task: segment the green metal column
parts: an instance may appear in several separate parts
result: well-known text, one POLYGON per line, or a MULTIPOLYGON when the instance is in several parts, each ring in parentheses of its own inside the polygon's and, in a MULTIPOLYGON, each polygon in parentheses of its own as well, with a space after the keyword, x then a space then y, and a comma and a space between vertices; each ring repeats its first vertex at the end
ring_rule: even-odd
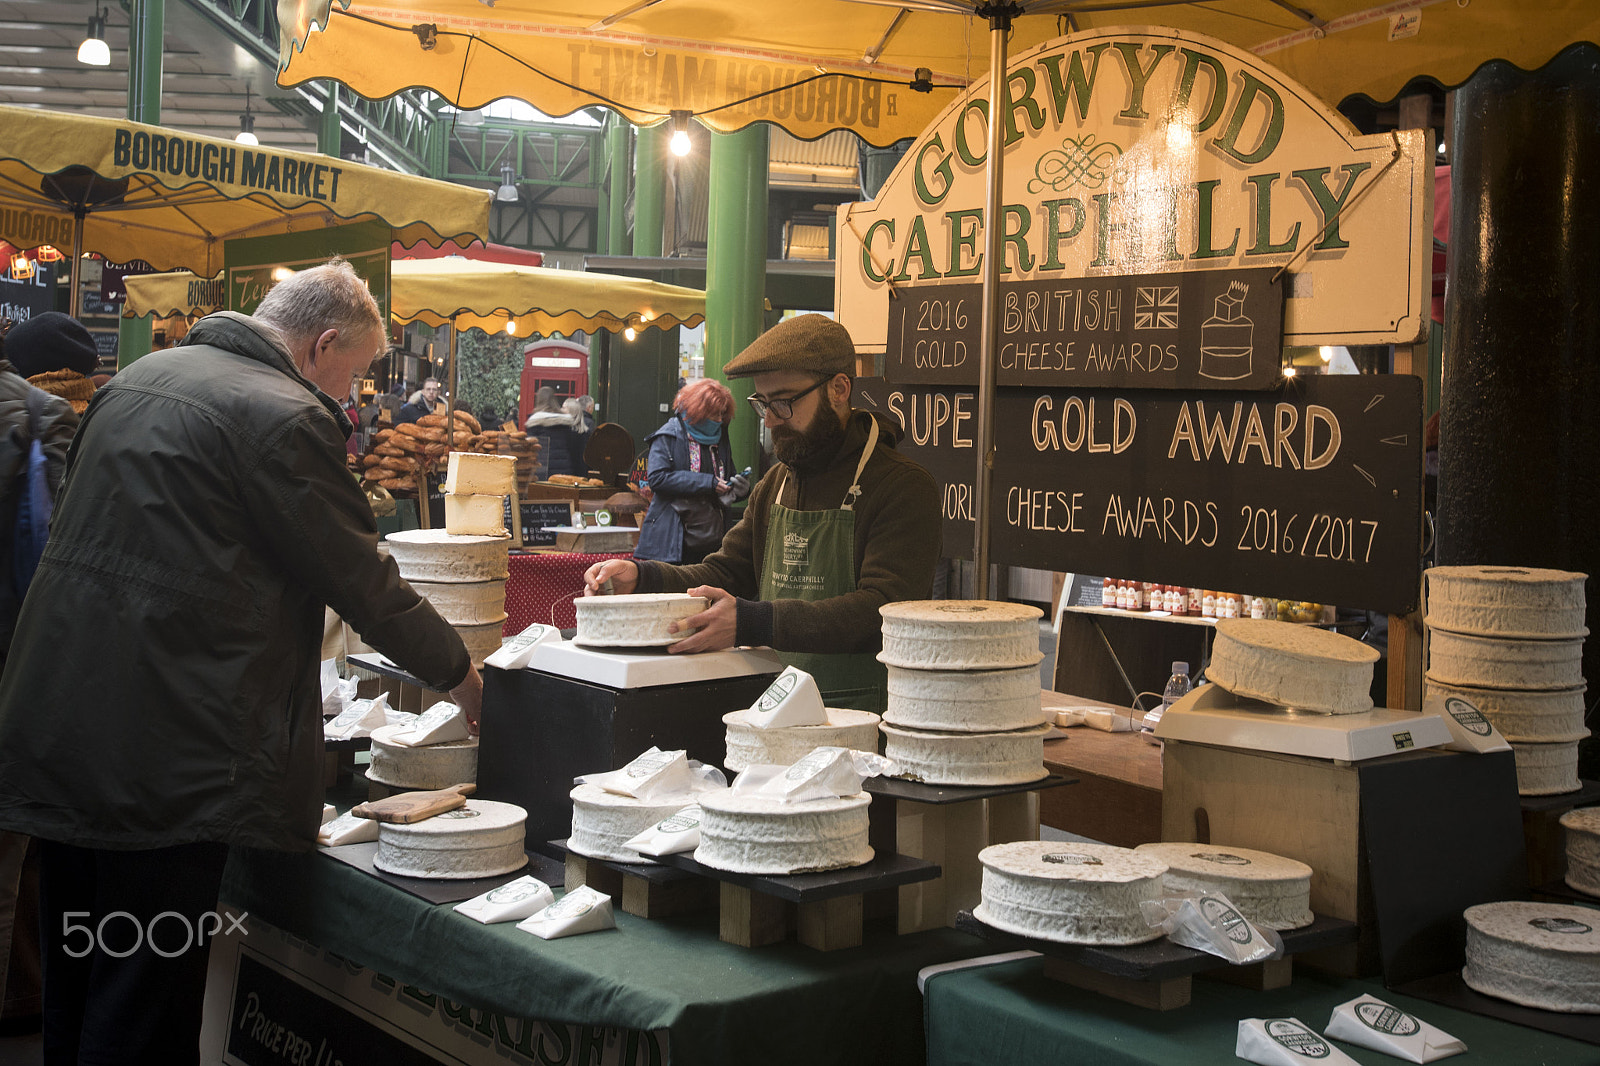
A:
POLYGON ((635 184, 635 213, 633 254, 638 257, 658 257, 662 256, 665 195, 665 171, 669 132, 667 124, 663 123, 653 127, 639 130, 636 143, 635 184))
MULTIPOLYGON (((765 268, 767 251, 768 161, 768 128, 761 123, 732 134, 713 134, 711 138, 706 300, 706 376, 721 378, 726 364, 761 334, 764 324, 765 268)), ((751 391, 748 377, 727 382, 740 404, 730 431, 736 467, 756 466, 759 458, 759 422, 743 401, 751 391)))
POLYGON ((318 152, 337 158, 341 155, 342 140, 339 116, 340 85, 330 80, 327 84, 327 96, 324 103, 318 133, 318 152))
MULTIPOLYGON (((131 121, 160 125, 163 63, 165 0, 135 0, 130 13, 129 56, 129 81, 127 97, 127 116, 131 121)), ((123 368, 152 349, 153 315, 135 319, 124 318, 119 321, 118 368, 123 368)))
POLYGON ((607 254, 615 256, 629 255, 631 244, 626 225, 626 205, 630 174, 629 141, 630 125, 618 116, 612 116, 606 135, 606 150, 610 174, 608 207, 607 254))

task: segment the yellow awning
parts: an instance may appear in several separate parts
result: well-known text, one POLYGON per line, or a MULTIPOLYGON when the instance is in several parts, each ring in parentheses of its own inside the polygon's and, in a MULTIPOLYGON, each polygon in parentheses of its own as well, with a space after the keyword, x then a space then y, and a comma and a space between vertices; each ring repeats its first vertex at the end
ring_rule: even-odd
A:
MULTIPOLYGON (((402 322, 418 321, 435 327, 453 321, 459 329, 477 327, 490 332, 502 331, 514 321, 516 337, 634 328, 692 326, 704 322, 705 294, 701 291, 625 276, 512 265, 455 258, 421 260, 395 260, 391 265, 390 296, 393 317, 402 322)), ((186 272, 128 276, 125 315, 205 314, 226 304, 221 276, 208 280, 186 272)))
POLYGON ((0 238, 24 248, 48 244, 70 253, 74 250, 74 203, 85 211, 82 247, 117 263, 141 259, 161 269, 186 268, 208 277, 223 268, 223 241, 234 238, 305 231, 353 221, 383 220, 404 244, 487 238, 491 192, 355 164, 328 156, 257 147, 139 123, 0 106, 0 238))
MULTIPOLYGON (((420 85, 468 109, 511 95, 555 116, 601 104, 646 127, 665 121, 673 110, 686 110, 714 131, 732 131, 759 121, 774 122, 804 140, 848 128, 876 146, 919 134, 968 82, 988 72, 989 25, 954 0, 921 0, 905 5, 843 0, 606 0, 578 5, 561 0, 521 0, 496 6, 473 0, 278 0, 281 86, 328 77, 374 99, 420 85), (923 94, 908 88, 916 68, 929 68, 935 89, 923 94)), ((1012 54, 1071 31, 1148 22, 1209 35, 1259 55, 1333 105, 1356 92, 1387 101, 1416 75, 1458 85, 1484 62, 1500 57, 1527 68, 1540 66, 1569 43, 1600 40, 1600 5, 1591 0, 1471 0, 1419 0, 1403 9, 1369 0, 1295 0, 1310 22, 1274 0, 1219 0, 1154 6, 1131 0, 1126 5, 1094 4, 1092 12, 1018 14, 1008 47, 1012 54)), ((1040 8, 1038 0, 1021 0, 1020 8, 1040 8)))

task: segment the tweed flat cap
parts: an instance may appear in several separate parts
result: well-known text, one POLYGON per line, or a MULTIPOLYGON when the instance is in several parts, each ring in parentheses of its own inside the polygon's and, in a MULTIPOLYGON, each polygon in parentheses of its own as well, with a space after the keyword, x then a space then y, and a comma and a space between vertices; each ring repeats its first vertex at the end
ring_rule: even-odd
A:
POLYGON ((821 314, 805 314, 786 320, 764 333, 723 368, 727 377, 744 377, 766 372, 791 370, 829 374, 843 373, 854 374, 856 370, 856 352, 848 331, 837 322, 821 314))

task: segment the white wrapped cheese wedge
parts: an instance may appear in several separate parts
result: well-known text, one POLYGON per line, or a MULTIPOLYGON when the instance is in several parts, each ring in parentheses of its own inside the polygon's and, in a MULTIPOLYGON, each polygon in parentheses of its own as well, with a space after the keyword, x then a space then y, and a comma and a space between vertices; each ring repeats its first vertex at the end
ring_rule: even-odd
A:
POLYGON ((785 669, 749 709, 746 721, 757 728, 772 728, 827 724, 828 718, 827 711, 815 680, 810 674, 791 666, 785 669))
POLYGON ((324 724, 324 736, 326 740, 347 740, 370 736, 372 730, 386 725, 388 708, 386 693, 369 700, 357 700, 342 713, 324 724))
POLYGON ((376 841, 379 835, 378 822, 372 819, 363 818, 347 812, 322 825, 318 832, 317 841, 320 846, 331 847, 376 841))
POLYGON ((625 842, 624 846, 642 854, 657 856, 692 851, 700 845, 702 809, 698 804, 692 804, 681 809, 625 842))
POLYGON ((1467 1048, 1464 1042, 1411 1015, 1371 995, 1365 995, 1335 1007, 1326 1030, 1326 1036, 1417 1063, 1427 1063, 1465 1052, 1467 1048))
POLYGON ((1451 742, 1443 747, 1449 750, 1482 753, 1510 750, 1511 746, 1483 711, 1466 699, 1458 696, 1447 696, 1430 692, 1425 699, 1423 713, 1439 715, 1445 722, 1452 736, 1451 742))
POLYGON ((324 803, 323 808, 321 822, 324 825, 336 818, 338 814, 337 808, 332 804, 324 803))
POLYGON ((1309 1061, 1316 1061, 1321 1066, 1360 1066, 1355 1060, 1331 1044, 1296 1018, 1279 1019, 1247 1019, 1239 1021, 1235 1052, 1237 1057, 1266 1066, 1301 1066, 1309 1061))
POLYGON ((517 634, 504 640, 500 648, 485 658, 485 665, 507 670, 517 670, 527 666, 538 646, 551 641, 560 641, 560 631, 554 627, 540 623, 535 623, 517 634))
POLYGON ((578 783, 595 785, 605 791, 642 800, 647 800, 672 793, 689 791, 692 784, 692 775, 686 750, 664 751, 653 745, 621 769, 583 776, 578 783))
POLYGON ((465 715, 461 708, 453 703, 441 702, 430 707, 417 717, 408 729, 389 734, 387 739, 390 743, 408 747, 420 747, 469 739, 470 733, 465 715))
POLYGON ((523 876, 457 905, 452 909, 485 925, 525 919, 551 905, 554 901, 553 891, 545 883, 531 876, 523 876))
POLYGON ((520 922, 516 928, 547 940, 586 933, 615 927, 611 898, 586 885, 566 893, 560 900, 546 907, 520 922))
POLYGON ((347 680, 339 678, 336 659, 322 660, 320 676, 322 699, 322 713, 325 718, 335 717, 344 711, 350 702, 355 700, 359 681, 353 678, 347 680))

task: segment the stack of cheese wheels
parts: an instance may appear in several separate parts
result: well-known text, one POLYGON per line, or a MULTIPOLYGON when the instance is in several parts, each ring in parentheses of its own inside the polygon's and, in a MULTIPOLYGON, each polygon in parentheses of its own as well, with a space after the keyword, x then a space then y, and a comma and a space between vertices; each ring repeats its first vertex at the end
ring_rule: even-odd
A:
POLYGON ((454 534, 442 529, 400 531, 385 538, 389 552, 404 577, 463 638, 475 666, 481 666, 485 657, 500 647, 504 619, 505 585, 508 574, 509 536, 454 534))
POLYGON ((1478 904, 1464 911, 1467 930, 1463 979, 1475 991, 1530 1007, 1566 1013, 1600 1013, 1600 911, 1583 906, 1517 901, 1478 904))
POLYGON ((986 846, 978 855, 982 870, 979 904, 973 915, 990 926, 1015 934, 1066 943, 1100 945, 1134 945, 1162 937, 1160 927, 1151 928, 1143 916, 1140 903, 1162 899, 1166 863, 1150 855, 1111 845, 1058 841, 1023 841, 986 846))
POLYGON ((1427 571, 1428 693, 1467 700, 1490 720, 1513 747, 1520 793, 1527 795, 1556 794, 1578 790, 1577 742, 1589 734, 1583 724, 1585 683, 1582 672, 1586 603, 1583 573, 1510 566, 1435 566, 1427 571))
POLYGON ((1142 843, 1136 850, 1168 865, 1163 885, 1168 896, 1220 893, 1233 903, 1244 917, 1259 927, 1282 931, 1305 927, 1315 919, 1310 907, 1311 867, 1295 860, 1255 850, 1233 847, 1219 847, 1186 842, 1142 843))
POLYGON ((1591 896, 1600 896, 1600 808, 1588 807, 1568 811, 1561 816, 1560 823, 1565 831, 1566 872, 1564 881, 1570 888, 1591 896))
POLYGON ((1040 699, 1038 620, 1042 613, 1035 607, 1002 601, 904 601, 881 607, 883 648, 878 657, 888 667, 888 696, 881 729, 885 736, 885 755, 899 763, 905 776, 933 785, 1005 785, 1026 783, 1044 778, 1043 737, 1049 730, 1040 699))
POLYGON ((1349 637, 1308 626, 1265 619, 1232 619, 1218 621, 1208 678, 1234 694, 1298 710, 1330 714, 1354 714, 1373 709, 1370 688, 1379 651, 1349 637))

